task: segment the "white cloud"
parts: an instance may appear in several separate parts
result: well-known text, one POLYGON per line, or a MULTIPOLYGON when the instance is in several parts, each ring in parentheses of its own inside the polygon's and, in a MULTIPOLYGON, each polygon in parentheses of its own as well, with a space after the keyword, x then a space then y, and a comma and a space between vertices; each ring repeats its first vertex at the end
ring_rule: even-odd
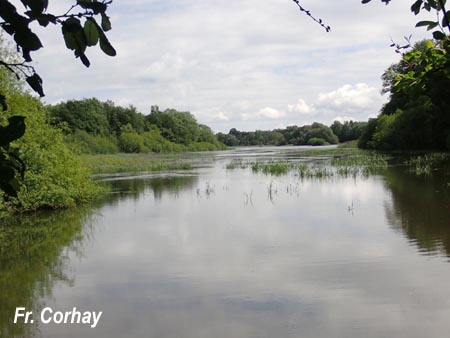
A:
POLYGON ((277 120, 285 117, 286 113, 282 111, 270 107, 266 107, 264 108, 259 110, 257 113, 253 114, 244 113, 242 114, 241 115, 242 120, 246 121, 249 120, 265 120, 263 119, 277 120))
POLYGON ((370 86, 365 83, 360 83, 355 85, 346 84, 339 88, 325 93, 321 93, 318 95, 317 108, 333 113, 337 112, 347 114, 363 112, 370 112, 379 107, 382 100, 378 89, 370 86))
POLYGON ((292 104, 288 105, 288 111, 291 112, 303 114, 309 114, 313 112, 313 108, 306 103, 303 99, 299 99, 296 104, 292 104))

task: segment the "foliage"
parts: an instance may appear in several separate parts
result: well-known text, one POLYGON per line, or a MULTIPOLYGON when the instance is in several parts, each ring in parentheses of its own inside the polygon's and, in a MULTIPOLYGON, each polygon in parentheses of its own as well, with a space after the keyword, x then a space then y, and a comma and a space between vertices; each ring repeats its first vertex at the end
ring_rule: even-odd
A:
POLYGON ((119 152, 119 147, 117 143, 117 138, 113 136, 104 136, 94 135, 90 134, 83 130, 77 130, 72 134, 66 135, 64 139, 66 144, 75 152, 79 154, 81 153, 86 154, 111 154, 119 152))
POLYGON ((173 109, 169 109, 163 112, 156 110, 152 110, 150 114, 147 118, 150 123, 156 125, 161 130, 161 134, 167 139, 172 142, 187 145, 198 140, 199 135, 201 131, 204 132, 198 124, 193 115, 188 112, 180 112, 173 109))
POLYGON ((22 211, 46 208, 63 208, 73 206, 78 203, 89 201, 99 190, 97 186, 93 184, 86 169, 82 167, 79 161, 64 143, 61 131, 47 124, 45 111, 38 99, 19 93, 12 93, 7 96, 8 103, 11 108, 9 111, 26 117, 27 127, 24 136, 18 140, 14 141, 13 145, 20 149, 20 156, 27 169, 23 181, 22 189, 18 191, 17 198, 9 198, 4 201, 3 207, 12 210, 22 211))
POLYGON ((350 141, 358 139, 367 125, 367 122, 360 122, 349 120, 351 121, 345 121, 342 123, 339 121, 334 121, 330 127, 333 132, 338 138, 340 143, 350 141))
POLYGON ((314 137, 313 137, 308 140, 307 144, 313 146, 318 146, 329 145, 329 143, 324 140, 325 139, 314 137))
POLYGON ((385 88, 389 90, 390 96, 389 102, 385 105, 377 119, 369 121, 368 127, 364 132, 359 144, 362 148, 381 149, 448 149, 448 138, 450 134, 450 116, 448 112, 450 105, 450 41, 448 37, 440 41, 423 41, 415 45, 413 49, 404 55, 399 63, 388 68, 383 77, 385 88))
POLYGON ((54 125, 59 126, 63 125, 68 127, 73 132, 77 130, 85 131, 90 134, 97 135, 102 135, 104 136, 110 134, 110 126, 107 117, 103 111, 103 106, 101 102, 94 98, 89 99, 79 100, 70 100, 66 102, 55 105, 51 105, 47 106, 47 109, 50 119, 54 125))
POLYGON ((150 115, 146 116, 137 111, 133 106, 125 107, 117 106, 111 101, 101 102, 93 97, 92 99, 72 100, 48 107, 49 115, 53 124, 62 127, 68 134, 66 138, 71 147, 83 153, 114 153, 120 151, 128 153, 197 151, 218 150, 227 148, 219 142, 214 134, 208 126, 197 123, 193 115, 188 112, 181 112, 171 109, 161 112, 155 105, 150 115))
POLYGON ((315 139, 311 142, 318 142, 322 144, 334 144, 338 143, 338 138, 329 127, 319 123, 314 123, 311 125, 306 125, 301 127, 295 126, 290 126, 284 129, 277 129, 270 131, 264 131, 258 130, 254 132, 243 132, 239 131, 234 128, 230 129, 229 134, 218 133, 217 136, 221 142, 228 146, 242 146, 265 145, 274 145, 276 146, 289 144, 298 145, 305 145, 312 144, 308 141, 315 139), (317 139, 322 139, 323 141, 317 141, 317 139))
MULTIPOLYGON (((19 13, 12 1, 0 0, 0 16, 3 20, 0 24, 3 31, 10 35, 16 46, 15 50, 22 53, 22 61, 12 60, 4 55, 0 55, 0 71, 5 69, 13 74, 19 79, 23 78, 33 91, 44 97, 43 81, 30 62, 32 61, 31 52, 41 49, 43 46, 37 34, 31 30, 30 25, 35 22, 44 28, 51 24, 61 26, 63 37, 67 48, 74 51, 75 57, 80 59, 86 67, 90 67, 90 62, 85 53, 87 48, 99 44, 102 51, 109 56, 116 56, 116 51, 108 40, 105 33, 111 29, 111 23, 106 12, 111 1, 79 0, 66 12, 60 15, 47 12, 48 0, 20 0, 24 7, 19 13), (97 23, 96 18, 101 18, 101 24, 97 23)), ((17 157, 17 151, 11 148, 10 143, 23 135, 25 125, 23 119, 18 115, 10 116, 9 124, 2 127, 2 131, 7 137, 0 141, 0 189, 11 196, 16 196, 19 188, 18 176, 23 176, 24 168, 19 157, 17 157)), ((0 105, 4 111, 8 110, 6 95, 2 88, 0 92, 0 105)))

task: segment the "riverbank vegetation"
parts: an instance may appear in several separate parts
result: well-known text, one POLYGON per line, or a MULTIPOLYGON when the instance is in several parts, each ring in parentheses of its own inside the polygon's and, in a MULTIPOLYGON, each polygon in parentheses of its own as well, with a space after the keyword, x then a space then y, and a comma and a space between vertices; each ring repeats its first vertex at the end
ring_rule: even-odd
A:
POLYGON ((102 102, 94 98, 79 100, 71 100, 47 107, 50 123, 64 130, 66 143, 78 153, 89 154, 140 153, 152 152, 157 153, 222 150, 226 148, 216 137, 209 127, 198 123, 191 113, 178 111, 174 109, 168 109, 161 112, 157 106, 152 106, 150 114, 146 115, 138 112, 134 106, 124 107, 115 105, 112 101, 102 102))
POLYGON ((367 123, 365 122, 346 121, 343 123, 336 121, 329 127, 319 123, 314 123, 310 125, 298 126, 289 126, 283 129, 275 129, 271 131, 265 131, 259 130, 252 132, 239 131, 234 128, 231 129, 228 134, 220 133, 217 134, 218 140, 228 146, 251 146, 272 145, 276 146, 287 145, 309 145, 316 146, 334 144, 355 140, 359 138, 363 131, 367 123))
POLYGON ((178 156, 174 155, 161 157, 150 154, 122 154, 111 154, 81 155, 80 157, 81 161, 92 174, 102 174, 147 172, 165 171, 178 170, 191 170, 193 167, 191 161, 184 161, 178 156))

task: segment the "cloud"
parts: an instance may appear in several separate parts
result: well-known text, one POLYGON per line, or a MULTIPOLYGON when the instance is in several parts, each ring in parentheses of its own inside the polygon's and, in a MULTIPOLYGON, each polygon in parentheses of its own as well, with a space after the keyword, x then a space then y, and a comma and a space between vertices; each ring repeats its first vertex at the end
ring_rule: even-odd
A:
POLYGON ((303 99, 299 99, 296 104, 292 104, 288 105, 288 111, 291 112, 303 114, 309 114, 313 112, 313 107, 309 106, 303 99))
POLYGON ((358 83, 360 84, 353 85, 347 84, 329 92, 321 93, 318 95, 317 108, 332 113, 338 112, 339 113, 349 114, 361 112, 373 112, 374 108, 379 108, 379 106, 382 101, 378 89, 370 86, 365 83, 358 83))
POLYGON ((253 114, 244 113, 242 114, 241 115, 242 120, 246 121, 249 120, 266 120, 264 119, 277 120, 283 118, 286 116, 286 112, 278 110, 270 107, 266 107, 264 108, 259 110, 257 113, 253 114))

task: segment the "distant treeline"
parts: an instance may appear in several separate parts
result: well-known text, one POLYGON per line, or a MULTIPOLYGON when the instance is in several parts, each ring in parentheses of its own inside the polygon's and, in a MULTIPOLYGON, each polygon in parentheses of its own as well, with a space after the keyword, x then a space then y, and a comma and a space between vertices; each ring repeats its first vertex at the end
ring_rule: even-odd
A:
POLYGON ((60 127, 66 132, 66 141, 74 148, 83 153, 111 153, 124 152, 128 153, 219 150, 226 147, 219 142, 214 134, 208 126, 197 123, 195 118, 190 112, 182 112, 170 109, 161 112, 157 106, 152 106, 150 115, 143 115, 132 106, 126 107, 117 106, 111 101, 102 102, 94 98, 79 100, 71 100, 55 105, 47 106, 50 123, 60 127))
POLYGON ((217 136, 218 140, 228 146, 242 146, 265 145, 273 145, 277 146, 284 145, 323 145, 336 144, 339 142, 345 142, 358 139, 361 135, 368 122, 362 122, 346 121, 343 123, 336 121, 329 127, 319 123, 313 123, 312 125, 298 126, 289 126, 284 129, 275 129, 271 131, 263 131, 259 130, 252 132, 239 131, 234 128, 231 129, 228 134, 218 133, 217 136))

